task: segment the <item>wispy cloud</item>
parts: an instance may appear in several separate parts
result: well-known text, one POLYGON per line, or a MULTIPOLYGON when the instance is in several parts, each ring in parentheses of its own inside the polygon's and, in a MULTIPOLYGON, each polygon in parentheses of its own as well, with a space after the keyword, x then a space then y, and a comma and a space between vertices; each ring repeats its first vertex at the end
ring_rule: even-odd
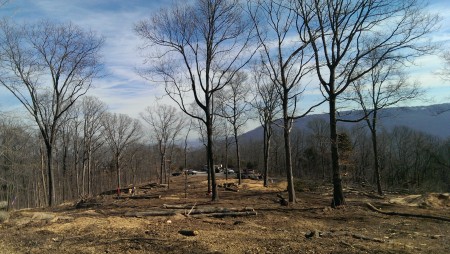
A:
POLYGON ((74 0, 61 0, 57 1, 49 0, 22 0, 20 1, 13 1, 0 10, 0 15, 9 17, 17 22, 32 22, 43 18, 63 22, 71 22, 85 29, 90 29, 105 38, 105 45, 103 49, 104 71, 105 76, 94 81, 94 85, 88 94, 96 96, 109 105, 111 110, 132 115, 136 117, 147 105, 151 105, 155 98, 163 96, 163 88, 152 84, 138 75, 135 69, 142 65, 143 61, 138 52, 139 38, 134 34, 133 27, 135 23, 142 19, 150 17, 153 12, 170 3, 170 1, 158 1, 136 0, 129 1, 115 0, 98 0, 94 1, 74 0))
MULTIPOLYGON (((93 1, 79 0, 11 0, 7 5, 0 8, 0 16, 7 16, 18 22, 31 22, 44 18, 62 22, 71 22, 86 29, 91 29, 105 38, 105 45, 103 52, 105 67, 105 77, 94 81, 94 86, 88 94, 96 96, 109 105, 110 109, 117 112, 128 114, 135 117, 147 106, 154 105, 156 98, 162 97, 164 93, 162 85, 152 84, 138 75, 135 70, 144 66, 138 48, 142 43, 133 31, 134 24, 142 19, 149 18, 162 7, 170 5, 174 1, 158 0, 97 0, 93 1)), ((416 78, 425 86, 433 90, 448 91, 449 85, 436 75, 436 71, 442 67, 442 61, 436 56, 423 57, 417 61, 418 65, 411 69, 412 78, 416 78)), ((450 42, 450 17, 450 2, 446 0, 431 0, 429 8, 436 13, 440 13, 443 19, 441 23, 441 29, 429 37, 434 41, 447 46, 450 42)), ((7 91, 0 90, 2 103, 1 108, 13 101, 6 96, 7 91)), ((315 98, 320 95, 318 90, 308 90, 304 93, 315 98)), ((164 98, 165 103, 170 103, 170 99, 164 98)))

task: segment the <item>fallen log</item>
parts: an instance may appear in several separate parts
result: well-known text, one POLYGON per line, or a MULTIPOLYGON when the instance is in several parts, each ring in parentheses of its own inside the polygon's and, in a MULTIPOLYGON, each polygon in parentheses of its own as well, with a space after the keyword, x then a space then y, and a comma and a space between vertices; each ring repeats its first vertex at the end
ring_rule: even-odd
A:
POLYGON ((117 189, 105 191, 99 194, 100 196, 111 195, 117 195, 119 191, 123 194, 128 193, 129 188, 119 188, 117 189))
POLYGON ((200 233, 198 231, 194 230, 179 230, 181 231, 177 231, 181 234, 185 236, 196 236, 200 233))
POLYGON ((242 212, 252 212, 256 211, 254 209, 250 207, 240 208, 225 208, 217 207, 214 207, 210 208, 205 208, 195 209, 191 211, 191 214, 199 214, 218 213, 223 213, 242 212))
POLYGON ((161 186, 157 183, 151 183, 141 186, 137 187, 140 189, 151 189, 156 188, 161 186))
POLYGON ((138 195, 136 196, 130 196, 126 198, 133 199, 161 199, 161 195, 138 195))
POLYGON ((228 191, 239 192, 239 191, 240 190, 236 189, 229 187, 224 187, 224 189, 228 191))
POLYGON ((155 210, 151 211, 133 212, 127 212, 123 215, 125 216, 130 217, 136 217, 155 216, 173 216, 177 214, 175 211, 171 210, 155 210))
POLYGON ((216 218, 233 217, 241 217, 246 216, 257 215, 257 212, 255 211, 246 211, 242 212, 231 212, 213 213, 199 213, 191 215, 193 217, 212 217, 216 218))
POLYGON ((196 205, 175 205, 167 204, 163 204, 163 207, 167 209, 190 209, 194 206, 196 205))
MULTIPOLYGON (((220 217, 218 218, 229 216, 233 217, 242 216, 253 215, 257 215, 256 211, 250 207, 244 208, 211 208, 197 209, 193 209, 186 215, 193 216, 199 216, 220 217)), ((126 212, 123 216, 132 217, 158 216, 171 216, 181 213, 174 210, 151 210, 149 211, 142 211, 126 212)))
POLYGON ((224 187, 238 187, 238 185, 237 184, 232 182, 233 183, 224 183, 224 187))
POLYGON ((377 208, 371 204, 370 203, 366 203, 366 204, 370 210, 383 214, 388 215, 393 215, 407 217, 412 217, 423 218, 439 220, 450 222, 450 218, 446 217, 436 216, 432 215, 420 214, 404 213, 391 211, 382 211, 382 210, 377 208))

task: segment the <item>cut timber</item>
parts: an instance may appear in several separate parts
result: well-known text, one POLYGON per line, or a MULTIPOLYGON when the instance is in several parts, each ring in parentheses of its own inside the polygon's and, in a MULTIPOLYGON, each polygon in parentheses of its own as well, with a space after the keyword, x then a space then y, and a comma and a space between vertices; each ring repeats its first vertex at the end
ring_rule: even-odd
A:
POLYGON ((235 183, 225 183, 223 184, 224 188, 229 187, 236 187, 237 189, 238 185, 235 183))
POLYGON ((450 222, 450 218, 437 216, 421 214, 402 213, 398 212, 388 211, 382 211, 382 210, 377 208, 371 204, 370 203, 366 203, 366 204, 370 210, 383 214, 388 215, 394 215, 407 217, 411 217, 424 218, 440 220, 450 222))
POLYGON ((248 216, 257 215, 257 212, 255 211, 246 211, 242 212, 231 212, 213 213, 198 213, 190 216, 197 217, 212 217, 216 218, 233 217, 239 217, 248 216))
POLYGON ((99 194, 100 196, 111 195, 117 195, 119 190, 121 194, 126 194, 128 193, 130 188, 126 187, 122 188, 120 188, 112 190, 105 191, 99 194))
POLYGON ((163 204, 163 207, 167 209, 190 209, 194 206, 196 205, 175 205, 167 204, 163 204))
MULTIPOLYGON (((235 217, 240 216, 257 215, 256 211, 250 207, 240 209, 236 208, 214 208, 194 209, 188 213, 189 215, 193 215, 215 217, 224 217, 228 216, 235 217)), ((181 213, 173 210, 154 210, 137 212, 128 212, 124 214, 124 216, 131 217, 159 216, 171 216, 181 213)))
POLYGON ((235 183, 224 183, 219 185, 217 186, 223 188, 228 191, 239 192, 238 185, 235 183))
POLYGON ((133 199, 161 199, 161 195, 136 195, 138 196, 132 196, 126 198, 133 199))
POLYGON ((196 236, 200 233, 198 231, 194 230, 180 230, 179 233, 185 236, 196 236))
POLYGON ((211 207, 213 208, 208 208, 196 209, 192 210, 191 214, 199 214, 218 213, 223 213, 242 212, 252 212, 256 211, 254 209, 250 207, 240 208, 227 208, 215 207, 211 207))
POLYGON ((173 216, 177 214, 175 211, 169 210, 156 210, 152 211, 134 212, 127 212, 123 215, 125 216, 130 217, 136 217, 155 216, 173 216))
POLYGON ((137 187, 140 189, 151 189, 156 188, 160 185, 156 183, 152 183, 145 185, 137 187))

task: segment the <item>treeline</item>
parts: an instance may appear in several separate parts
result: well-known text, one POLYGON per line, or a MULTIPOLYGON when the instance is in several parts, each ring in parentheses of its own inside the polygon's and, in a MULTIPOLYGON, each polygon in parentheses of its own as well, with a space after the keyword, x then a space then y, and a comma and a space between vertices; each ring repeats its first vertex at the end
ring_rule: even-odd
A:
MULTIPOLYGON (((124 123, 134 123, 130 116, 109 113, 103 103, 94 97, 86 97, 73 110, 60 129, 54 152, 54 161, 57 203, 86 197, 117 189, 148 182, 169 182, 170 174, 185 168, 203 169, 205 162, 204 145, 193 145, 190 140, 186 151, 182 134, 166 149, 173 150, 164 157, 172 163, 162 166, 158 146, 155 140, 149 141, 150 133, 142 128, 134 134, 134 139, 124 143, 121 155, 117 157, 117 146, 110 139, 107 128, 111 128, 114 117, 124 119, 121 126, 117 121, 113 128, 124 131, 115 138, 126 134, 127 129, 124 123), (122 182, 118 186, 118 175, 122 182)), ((382 188, 386 190, 393 191, 424 192, 450 192, 450 139, 445 140, 405 127, 397 127, 390 131, 383 130, 379 135, 382 188)), ((8 201, 11 208, 42 207, 48 204, 45 148, 37 131, 24 119, 4 114, 0 121, 0 199, 8 201)), ((307 129, 292 129, 292 144, 293 172, 295 178, 310 181, 317 185, 331 185, 331 156, 329 148, 328 123, 322 119, 315 119, 309 123, 307 129)), ((376 178, 373 166, 373 158, 371 138, 367 130, 356 123, 353 129, 340 129, 339 134, 342 171, 344 188, 357 184, 376 191, 376 178)), ((262 136, 255 140, 243 139, 241 145, 242 167, 255 169, 261 174, 264 162, 262 136)), ((270 167, 269 178, 284 178, 286 170, 282 132, 281 128, 275 128, 273 140, 269 155, 270 167)), ((224 136, 216 138, 215 154, 217 163, 230 168, 237 168, 236 156, 232 153, 227 156, 224 136)), ((235 145, 229 144, 228 149, 235 150, 235 145)))
MULTIPOLYGON (((154 170, 156 161, 154 147, 143 141, 143 134, 141 129, 134 130, 140 123, 126 115, 107 112, 106 107, 102 102, 93 97, 84 97, 80 104, 76 104, 61 124, 54 147, 52 165, 54 169, 54 174, 56 205, 68 200, 77 199, 95 195, 107 190, 116 190, 118 178, 121 182, 120 186, 124 187, 146 181, 156 181, 157 174, 154 170)), ((47 160, 46 151, 41 137, 33 124, 27 121, 27 117, 19 118, 11 114, 2 114, 0 121, 0 199, 8 201, 10 208, 39 207, 46 206, 48 202, 48 187, 47 160)))

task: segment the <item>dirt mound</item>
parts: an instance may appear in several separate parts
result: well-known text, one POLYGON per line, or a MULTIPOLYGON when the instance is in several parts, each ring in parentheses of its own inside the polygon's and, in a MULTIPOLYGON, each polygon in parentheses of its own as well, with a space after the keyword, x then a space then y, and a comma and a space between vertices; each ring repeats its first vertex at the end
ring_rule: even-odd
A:
POLYGON ((450 207, 450 193, 426 193, 428 194, 416 195, 411 195, 398 197, 390 199, 389 203, 404 205, 416 207, 429 208, 443 208, 450 207))

